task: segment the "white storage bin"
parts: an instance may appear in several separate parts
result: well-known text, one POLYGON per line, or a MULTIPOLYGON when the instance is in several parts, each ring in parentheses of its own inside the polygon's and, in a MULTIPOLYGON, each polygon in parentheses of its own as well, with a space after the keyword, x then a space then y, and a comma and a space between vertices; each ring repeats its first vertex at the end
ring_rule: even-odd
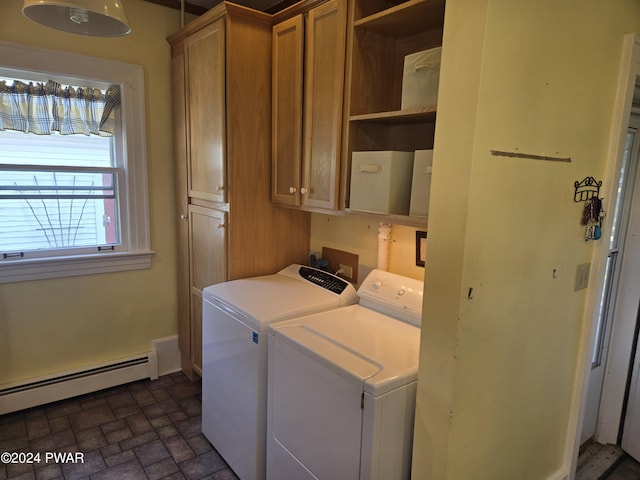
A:
POLYGON ((432 166, 433 150, 415 150, 411 192, 410 211, 411 216, 427 217, 428 213, 430 192, 432 172, 432 166))
POLYGON ((350 209, 366 212, 407 215, 409 211, 414 152, 388 151, 370 151, 366 152, 352 152, 350 203, 350 209))
POLYGON ((435 107, 437 103, 438 86, 440 69, 441 47, 420 51, 406 56, 404 60, 404 64, 401 105, 401 109, 409 109, 415 107, 435 107))

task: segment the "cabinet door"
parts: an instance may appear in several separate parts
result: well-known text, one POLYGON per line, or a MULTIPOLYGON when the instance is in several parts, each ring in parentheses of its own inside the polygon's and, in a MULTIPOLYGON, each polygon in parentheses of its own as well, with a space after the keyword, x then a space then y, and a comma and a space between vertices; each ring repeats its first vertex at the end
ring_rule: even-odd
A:
POLYGON ((210 285, 226 281, 227 275, 226 212, 191 205, 189 209, 190 256, 191 300, 191 320, 190 325, 191 355, 195 371, 201 375, 202 361, 202 293, 204 288, 210 285))
POLYGON ((308 13, 306 33, 305 85, 304 108, 304 146, 302 200, 303 205, 328 209, 336 209, 338 204, 339 166, 341 142, 345 57, 346 15, 343 1, 334 0, 313 9, 308 13))
POLYGON ((300 162, 302 155, 302 93, 303 71, 303 16, 298 15, 273 27, 272 44, 272 158, 272 201, 277 204, 300 206, 300 183, 301 179, 300 162))
POLYGON ((185 40, 186 94, 187 113, 189 133, 189 195, 194 198, 220 202, 226 202, 225 186, 226 182, 225 159, 225 34, 224 17, 204 28, 185 40))

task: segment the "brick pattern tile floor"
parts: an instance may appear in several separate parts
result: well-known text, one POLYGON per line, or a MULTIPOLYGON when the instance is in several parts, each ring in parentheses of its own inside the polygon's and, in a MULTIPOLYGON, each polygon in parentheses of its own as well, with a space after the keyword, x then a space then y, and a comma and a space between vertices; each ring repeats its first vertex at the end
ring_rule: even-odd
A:
POLYGON ((145 380, 23 411, 0 416, 0 452, 40 453, 40 461, 32 464, 0 463, 0 480, 56 479, 73 480, 176 480, 181 479, 238 480, 235 475, 201 432, 201 382, 191 382, 183 373, 174 373, 154 381, 145 380), (47 453, 57 452, 66 456, 46 459, 47 453))

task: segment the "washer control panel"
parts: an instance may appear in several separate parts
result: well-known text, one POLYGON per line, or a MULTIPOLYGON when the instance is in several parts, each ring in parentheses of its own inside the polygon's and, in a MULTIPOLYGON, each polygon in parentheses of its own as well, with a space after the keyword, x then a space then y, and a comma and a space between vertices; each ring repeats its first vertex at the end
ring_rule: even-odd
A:
POLYGON ((303 282, 311 284, 328 292, 330 292, 338 297, 339 305, 345 305, 353 303, 357 300, 355 287, 349 282, 337 276, 316 268, 297 264, 291 264, 278 272, 279 275, 283 275, 303 282))
POLYGON ((311 267, 301 266, 299 270, 300 276, 306 280, 339 295, 343 293, 345 289, 349 286, 349 282, 327 272, 317 269, 311 267))

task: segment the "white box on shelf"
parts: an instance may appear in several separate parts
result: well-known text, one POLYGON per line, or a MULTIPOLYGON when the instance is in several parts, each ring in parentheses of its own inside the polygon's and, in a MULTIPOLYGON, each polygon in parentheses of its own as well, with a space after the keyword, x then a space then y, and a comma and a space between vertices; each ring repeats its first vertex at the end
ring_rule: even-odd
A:
POLYGON ((404 63, 401 104, 401 109, 408 109, 416 107, 435 107, 437 103, 438 88, 440 68, 441 51, 441 47, 421 51, 405 56, 404 63))
POLYGON ((352 152, 350 203, 350 209, 359 211, 388 214, 408 215, 410 202, 414 152, 388 151, 367 151, 363 152, 352 152))
POLYGON ((415 216, 426 217, 428 213, 431 183, 433 150, 416 150, 414 157, 413 175, 412 180, 410 208, 410 215, 415 216))

